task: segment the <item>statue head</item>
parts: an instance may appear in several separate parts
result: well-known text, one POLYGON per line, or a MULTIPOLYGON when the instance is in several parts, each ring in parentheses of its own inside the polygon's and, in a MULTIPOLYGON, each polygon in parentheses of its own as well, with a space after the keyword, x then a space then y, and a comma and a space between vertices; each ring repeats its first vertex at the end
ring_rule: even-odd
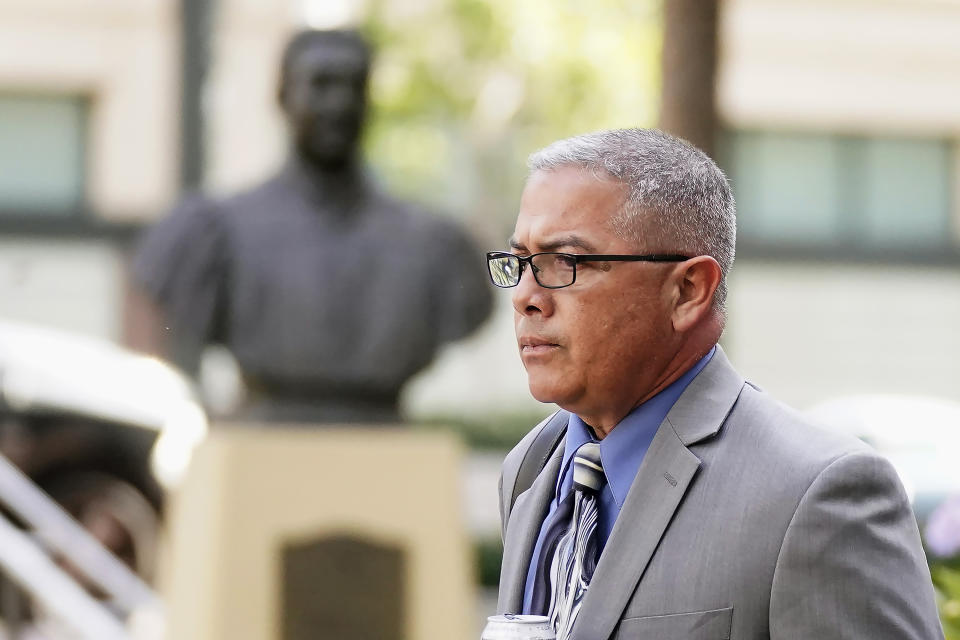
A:
POLYGON ((290 40, 283 54, 278 95, 297 152, 311 162, 323 168, 338 168, 345 165, 353 158, 358 146, 366 111, 366 92, 371 58, 370 49, 365 40, 356 31, 327 30, 307 30, 299 33, 290 40))

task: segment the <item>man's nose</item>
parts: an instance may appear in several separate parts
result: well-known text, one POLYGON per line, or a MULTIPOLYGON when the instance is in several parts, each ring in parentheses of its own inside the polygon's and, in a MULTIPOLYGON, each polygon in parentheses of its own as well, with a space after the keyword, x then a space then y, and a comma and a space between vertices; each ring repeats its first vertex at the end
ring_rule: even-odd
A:
POLYGON ((552 315, 553 309, 553 290, 542 287, 536 282, 532 266, 527 265, 522 274, 519 283, 513 288, 511 296, 513 307, 518 314, 525 315, 540 314, 546 316, 552 315))

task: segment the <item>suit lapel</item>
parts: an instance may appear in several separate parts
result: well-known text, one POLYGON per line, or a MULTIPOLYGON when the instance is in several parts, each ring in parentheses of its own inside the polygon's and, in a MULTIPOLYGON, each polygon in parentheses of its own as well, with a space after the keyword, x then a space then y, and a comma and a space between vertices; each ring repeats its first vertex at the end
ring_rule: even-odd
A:
POLYGON ((600 559, 576 622, 573 635, 574 640, 607 638, 620 619, 621 614, 699 466, 700 462, 680 441, 665 421, 656 434, 624 503, 600 559))
POLYGON ((518 496, 510 516, 505 538, 497 611, 501 613, 520 613, 523 605, 524 589, 531 556, 543 521, 549 510, 550 501, 555 497, 556 483, 562 460, 564 448, 562 444, 557 449, 529 489, 518 496))
POLYGON ((573 630, 572 640, 608 638, 618 623, 666 529, 699 468, 700 460, 686 447, 717 433, 740 393, 745 381, 730 365, 719 346, 711 361, 686 389, 660 426, 633 482, 600 559, 573 630))

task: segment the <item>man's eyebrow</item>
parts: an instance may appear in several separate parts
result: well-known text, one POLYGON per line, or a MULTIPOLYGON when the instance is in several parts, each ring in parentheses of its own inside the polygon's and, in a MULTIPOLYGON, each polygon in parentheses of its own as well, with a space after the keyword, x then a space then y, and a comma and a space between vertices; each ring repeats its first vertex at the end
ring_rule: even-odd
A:
MULTIPOLYGON (((557 251, 558 249, 567 248, 579 249, 589 253, 595 253, 596 250, 594 246, 584 239, 572 233, 571 235, 543 242, 538 244, 540 251, 547 252, 557 251)), ((509 244, 512 249, 520 251, 526 251, 526 246, 514 238, 510 238, 509 244)))
POLYGON ((570 248, 579 249, 588 253, 594 253, 596 250, 594 246, 586 240, 572 233, 571 235, 543 242, 539 245, 542 251, 555 251, 562 248, 570 248))

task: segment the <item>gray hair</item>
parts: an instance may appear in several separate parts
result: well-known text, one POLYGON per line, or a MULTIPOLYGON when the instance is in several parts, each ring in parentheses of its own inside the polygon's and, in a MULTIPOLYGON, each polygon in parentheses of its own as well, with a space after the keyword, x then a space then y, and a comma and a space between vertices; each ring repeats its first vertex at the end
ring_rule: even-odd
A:
POLYGON ((711 256, 718 262, 723 276, 714 297, 714 308, 724 314, 727 291, 726 279, 735 259, 735 202, 726 176, 706 154, 685 141, 658 130, 648 129, 622 129, 591 133, 558 141, 530 155, 527 165, 532 173, 574 166, 590 171, 599 177, 611 177, 626 186, 628 192, 623 207, 611 217, 610 224, 618 235, 645 252, 663 252, 711 256))

